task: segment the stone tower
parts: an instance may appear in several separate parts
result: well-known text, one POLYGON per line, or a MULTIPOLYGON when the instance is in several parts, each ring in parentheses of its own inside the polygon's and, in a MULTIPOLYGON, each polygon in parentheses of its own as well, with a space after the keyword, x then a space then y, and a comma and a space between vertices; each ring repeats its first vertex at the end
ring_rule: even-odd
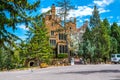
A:
POLYGON ((55 11, 56 13, 55 9, 56 11, 55 6, 53 3, 51 11, 52 17, 52 19, 55 19, 55 11))

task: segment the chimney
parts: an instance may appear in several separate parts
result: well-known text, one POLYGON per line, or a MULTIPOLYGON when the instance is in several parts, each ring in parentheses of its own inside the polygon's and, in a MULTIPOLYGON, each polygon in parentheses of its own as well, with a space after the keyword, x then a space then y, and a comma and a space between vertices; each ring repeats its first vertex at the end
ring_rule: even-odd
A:
POLYGON ((55 6, 56 5, 52 4, 51 15, 52 13, 52 19, 55 19, 55 12, 56 8, 55 10, 55 6))
POLYGON ((74 17, 74 22, 76 25, 76 17, 74 17))

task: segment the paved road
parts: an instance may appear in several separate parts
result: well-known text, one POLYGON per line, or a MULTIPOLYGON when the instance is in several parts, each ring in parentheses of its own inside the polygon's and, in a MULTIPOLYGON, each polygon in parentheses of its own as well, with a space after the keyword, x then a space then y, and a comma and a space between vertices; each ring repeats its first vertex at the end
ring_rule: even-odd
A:
POLYGON ((4 72, 0 72, 0 80, 120 80, 120 65, 116 64, 118 65, 103 64, 105 65, 76 65, 72 66, 60 67, 54 67, 41 69, 37 69, 33 70, 33 72, 30 71, 32 70, 16 71, 4 72))

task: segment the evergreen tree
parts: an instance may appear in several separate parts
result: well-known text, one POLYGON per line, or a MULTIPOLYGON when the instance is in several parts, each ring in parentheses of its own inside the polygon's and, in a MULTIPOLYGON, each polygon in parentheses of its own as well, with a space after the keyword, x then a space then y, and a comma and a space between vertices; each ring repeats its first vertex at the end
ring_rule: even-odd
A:
POLYGON ((3 50, 4 49, 0 48, 0 69, 1 71, 4 67, 4 57, 3 50))
POLYGON ((32 33, 31 37, 28 37, 31 39, 28 39, 27 46, 27 54, 28 52, 27 56, 29 56, 26 58, 33 59, 37 59, 39 62, 39 60, 41 61, 46 58, 42 58, 45 56, 46 56, 50 58, 51 54, 50 55, 51 49, 51 48, 49 44, 49 37, 47 31, 47 30, 43 24, 44 23, 39 22, 35 22, 34 24, 33 22, 33 27, 30 28, 30 33, 32 33))
POLYGON ((91 35, 92 37, 90 29, 87 27, 85 31, 85 32, 82 37, 84 41, 85 40, 89 40, 87 39, 91 40, 91 35))
POLYGON ((96 62, 96 60, 95 53, 94 53, 96 48, 95 45, 94 45, 90 42, 91 41, 87 39, 86 42, 84 39, 83 41, 79 46, 79 52, 78 50, 79 53, 78 54, 81 58, 82 56, 85 62, 86 62, 86 61, 90 63, 92 63, 96 62))
MULTIPOLYGON (((81 46, 85 48, 84 50, 87 50, 85 52, 87 53, 83 53, 85 57, 86 55, 87 59, 89 59, 91 64, 92 63, 93 63, 94 60, 95 62, 94 51, 95 53, 95 48, 96 48, 94 44, 92 44, 93 42, 92 38, 93 40, 92 31, 90 31, 90 30, 87 26, 85 33, 83 35, 83 43, 88 45, 81 46)), ((83 50, 83 52, 84 52, 84 51, 83 50)))
POLYGON ((115 39, 117 38, 111 37, 111 45, 110 50, 110 54, 114 54, 118 53, 117 46, 118 48, 118 41, 115 39))
POLYGON ((1 20, 0 25, 0 49, 2 49, 2 54, 1 52, 3 63, 3 68, 8 69, 14 68, 16 66, 14 66, 17 61, 15 63, 15 59, 20 55, 17 53, 14 54, 14 51, 16 47, 15 41, 21 38, 17 38, 19 37, 13 34, 13 33, 8 31, 9 27, 10 28, 14 31, 18 28, 16 26, 22 23, 26 25, 27 27, 29 22, 30 24, 31 20, 35 19, 36 18, 32 16, 32 13, 36 11, 40 3, 40 0, 36 0, 36 2, 34 3, 29 3, 28 0, 18 0, 20 1, 16 0, 0 0, 0 22, 1 20), (18 54, 18 56, 14 56, 16 55, 18 54))
POLYGON ((110 33, 109 29, 110 31, 110 26, 108 20, 106 19, 104 19, 102 23, 101 21, 100 32, 100 37, 101 47, 101 51, 100 49, 102 57, 100 58, 104 59, 105 63, 106 61, 107 60, 109 59, 109 55, 111 44, 111 40, 110 42, 111 39, 109 33, 110 33), (105 43, 105 44, 104 45, 104 43, 105 43))
POLYGON ((101 46, 101 43, 100 43, 100 23, 101 23, 101 20, 100 19, 99 11, 98 11, 97 6, 95 4, 93 12, 92 12, 92 16, 90 17, 90 26, 92 31, 91 33, 91 37, 92 39, 91 39, 91 43, 94 45, 95 45, 96 49, 95 49, 95 54, 94 55, 96 57, 97 60, 94 61, 97 61, 98 60, 98 61, 101 61, 99 60, 101 56, 101 54, 100 54, 100 46, 101 46), (98 58, 98 59, 97 59, 98 58))
POLYGON ((107 18, 106 17, 103 21, 103 25, 106 27, 107 31, 107 32, 110 36, 111 31, 110 26, 110 24, 107 18))
POLYGON ((100 19, 99 12, 96 5, 95 4, 94 9, 92 13, 92 16, 90 18, 90 27, 93 27, 91 28, 95 27, 99 27, 100 25, 100 19))
POLYGON ((6 46, 5 43, 13 44, 11 43, 11 39, 19 39, 17 36, 11 33, 6 29, 8 28, 12 28, 14 30, 16 29, 16 25, 18 24, 25 23, 27 26, 28 22, 32 21, 30 20, 34 18, 30 16, 32 15, 27 15, 29 14, 35 10, 36 10, 39 5, 40 1, 38 0, 33 4, 29 3, 28 0, 18 0, 20 1, 14 0, 0 0, 0 22, 1 20, 0 25, 0 45, 4 47, 6 46))
POLYGON ((111 37, 116 38, 113 40, 117 40, 117 44, 118 42, 117 46, 118 45, 117 48, 118 53, 120 53, 120 31, 119 27, 115 21, 111 26, 111 37))

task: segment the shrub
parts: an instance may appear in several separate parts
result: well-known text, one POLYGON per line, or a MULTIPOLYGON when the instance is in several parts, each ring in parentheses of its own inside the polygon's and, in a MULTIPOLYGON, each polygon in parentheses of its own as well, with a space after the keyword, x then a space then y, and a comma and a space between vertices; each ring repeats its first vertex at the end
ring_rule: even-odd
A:
POLYGON ((62 59, 63 58, 67 58, 68 56, 68 54, 66 53, 60 53, 62 54, 58 54, 57 58, 62 59))
POLYGON ((40 66, 40 68, 44 68, 48 67, 48 64, 46 63, 41 63, 40 66))
POLYGON ((46 62, 44 63, 50 64, 51 62, 52 57, 53 59, 53 55, 48 53, 44 53, 46 54, 42 54, 40 57, 40 61, 42 62, 46 62))

